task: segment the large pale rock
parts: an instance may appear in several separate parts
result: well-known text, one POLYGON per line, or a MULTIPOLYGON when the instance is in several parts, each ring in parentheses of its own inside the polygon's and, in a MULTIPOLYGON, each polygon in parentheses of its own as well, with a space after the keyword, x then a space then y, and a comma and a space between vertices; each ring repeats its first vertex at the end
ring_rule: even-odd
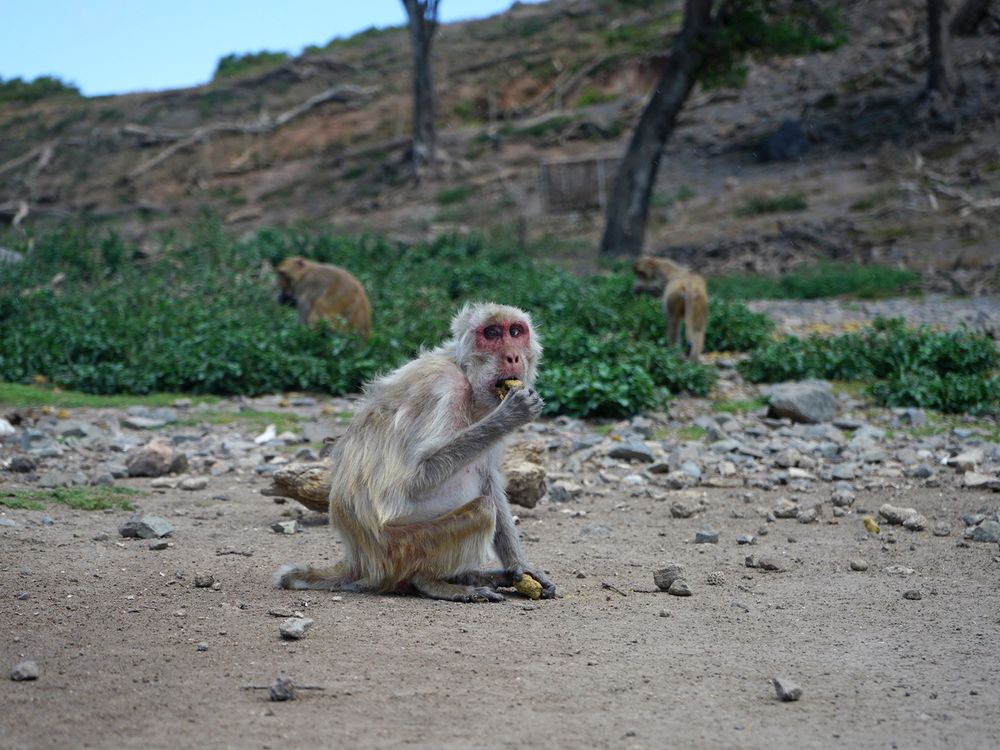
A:
POLYGON ((822 381, 805 381, 778 384, 763 390, 770 398, 768 416, 775 418, 788 418, 795 422, 810 423, 829 422, 836 416, 837 404, 829 383, 822 381))
POLYGON ((546 479, 547 475, 543 462, 543 447, 532 443, 523 443, 512 446, 508 452, 504 465, 504 471, 506 478, 506 489, 509 502, 528 508, 534 508, 547 491, 546 479))
POLYGON ((160 439, 153 439, 145 446, 128 457, 126 465, 130 477, 158 477, 168 473, 175 460, 175 452, 167 441, 160 439))

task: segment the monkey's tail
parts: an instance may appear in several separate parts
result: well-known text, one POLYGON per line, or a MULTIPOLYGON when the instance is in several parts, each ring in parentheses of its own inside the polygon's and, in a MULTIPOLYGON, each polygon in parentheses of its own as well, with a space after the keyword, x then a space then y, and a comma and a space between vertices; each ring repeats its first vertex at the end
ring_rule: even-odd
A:
POLYGON ((353 573, 350 567, 344 560, 331 567, 321 568, 305 565, 297 565, 291 564, 283 565, 277 572, 274 579, 276 587, 294 590, 303 590, 307 589, 337 591, 357 591, 365 588, 357 575, 353 573))

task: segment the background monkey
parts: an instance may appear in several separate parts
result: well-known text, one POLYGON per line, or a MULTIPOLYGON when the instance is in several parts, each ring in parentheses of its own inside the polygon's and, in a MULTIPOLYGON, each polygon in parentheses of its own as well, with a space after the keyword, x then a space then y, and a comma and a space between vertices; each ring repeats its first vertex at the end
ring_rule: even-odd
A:
POLYGON ((642 256, 634 263, 634 271, 638 280, 632 291, 640 293, 648 293, 661 287, 660 279, 666 283, 662 296, 663 309, 666 318, 668 343, 672 346, 678 344, 681 321, 685 326, 685 334, 689 344, 689 359, 697 362, 703 350, 707 325, 708 307, 707 291, 704 278, 666 259, 642 256))
POLYGON ((344 435, 336 442, 329 510, 331 522, 337 529, 345 548, 343 560, 330 569, 286 565, 278 573, 278 586, 295 589, 413 591, 429 597, 457 601, 503 601, 496 588, 510 586, 526 573, 542 584, 545 599, 555 596, 555 587, 542 572, 526 563, 509 507, 500 470, 506 434, 538 417, 545 405, 532 388, 542 350, 529 316, 520 309, 491 303, 464 306, 451 321, 451 339, 367 386, 364 400, 344 435), (504 395, 497 387, 508 378, 524 382, 504 395), (479 569, 495 553, 503 568, 491 571, 479 569))
POLYGON ((344 269, 334 265, 318 263, 296 256, 283 259, 276 267, 278 282, 278 303, 296 306, 299 313, 299 321, 310 326, 321 320, 325 320, 335 329, 346 327, 366 337, 370 334, 372 318, 370 303, 365 291, 358 279, 344 269))

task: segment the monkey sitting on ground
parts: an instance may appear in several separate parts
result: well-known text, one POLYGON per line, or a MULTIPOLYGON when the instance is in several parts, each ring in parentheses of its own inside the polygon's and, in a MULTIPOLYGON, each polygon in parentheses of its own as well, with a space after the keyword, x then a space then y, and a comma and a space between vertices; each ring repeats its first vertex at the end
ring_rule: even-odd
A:
POLYGON ((330 569, 284 565, 276 581, 282 588, 345 591, 413 592, 432 598, 466 602, 504 601, 497 589, 512 586, 528 574, 541 584, 543 598, 555 597, 555 587, 539 569, 527 564, 513 521, 501 472, 505 436, 536 418, 545 405, 532 388, 542 348, 528 314, 517 308, 489 303, 464 306, 452 320, 450 340, 367 385, 363 403, 343 436, 335 444, 329 515, 344 544, 344 558, 330 569), (495 555, 502 568, 482 571, 480 566, 495 555))
POLYGON ((658 293, 663 286, 662 282, 667 283, 662 293, 662 302, 667 325, 668 342, 672 347, 678 344, 681 321, 685 326, 685 334, 689 344, 689 359, 697 362, 703 350, 708 317, 708 300, 705 282, 702 277, 666 259, 642 256, 634 263, 634 271, 638 279, 632 291, 636 293, 658 293))
POLYGON ((370 334, 372 317, 370 303, 363 287, 357 278, 344 269, 334 265, 317 263, 298 256, 283 259, 276 267, 278 282, 277 302, 298 307, 300 322, 311 326, 320 320, 326 320, 335 331, 346 327, 367 338, 370 334))

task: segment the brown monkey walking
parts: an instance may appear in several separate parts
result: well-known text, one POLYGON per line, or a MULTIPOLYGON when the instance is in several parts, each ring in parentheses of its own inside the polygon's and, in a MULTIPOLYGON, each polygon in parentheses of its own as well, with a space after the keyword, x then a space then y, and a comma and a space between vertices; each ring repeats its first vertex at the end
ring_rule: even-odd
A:
POLYGON ((511 586, 527 573, 541 583, 546 599, 555 596, 555 587, 540 570, 526 563, 508 503, 500 470, 506 435, 540 415, 544 404, 532 388, 542 349, 529 316, 518 308, 493 304, 466 305, 451 321, 451 339, 391 373, 368 384, 364 400, 344 435, 336 442, 329 515, 344 544, 344 557, 335 567, 285 566, 278 573, 277 584, 283 588, 352 591, 414 591, 427 597, 457 601, 503 601, 497 588, 511 586), (480 570, 481 565, 495 555, 503 567, 497 570, 480 570))
POLYGON ((370 334, 372 318, 370 303, 363 287, 357 278, 344 269, 334 265, 317 263, 298 256, 286 258, 276 266, 278 281, 278 303, 297 306, 300 322, 311 326, 320 320, 326 320, 335 331, 344 328, 354 330, 366 338, 370 334))
POLYGON ((662 296, 663 307, 667 325, 668 342, 672 347, 678 343, 680 326, 683 321, 689 345, 689 359, 697 362, 703 350, 707 325, 708 301, 706 285, 702 277, 666 259, 642 256, 634 263, 634 271, 638 280, 632 291, 645 294, 660 287, 659 280, 666 281, 662 296))

